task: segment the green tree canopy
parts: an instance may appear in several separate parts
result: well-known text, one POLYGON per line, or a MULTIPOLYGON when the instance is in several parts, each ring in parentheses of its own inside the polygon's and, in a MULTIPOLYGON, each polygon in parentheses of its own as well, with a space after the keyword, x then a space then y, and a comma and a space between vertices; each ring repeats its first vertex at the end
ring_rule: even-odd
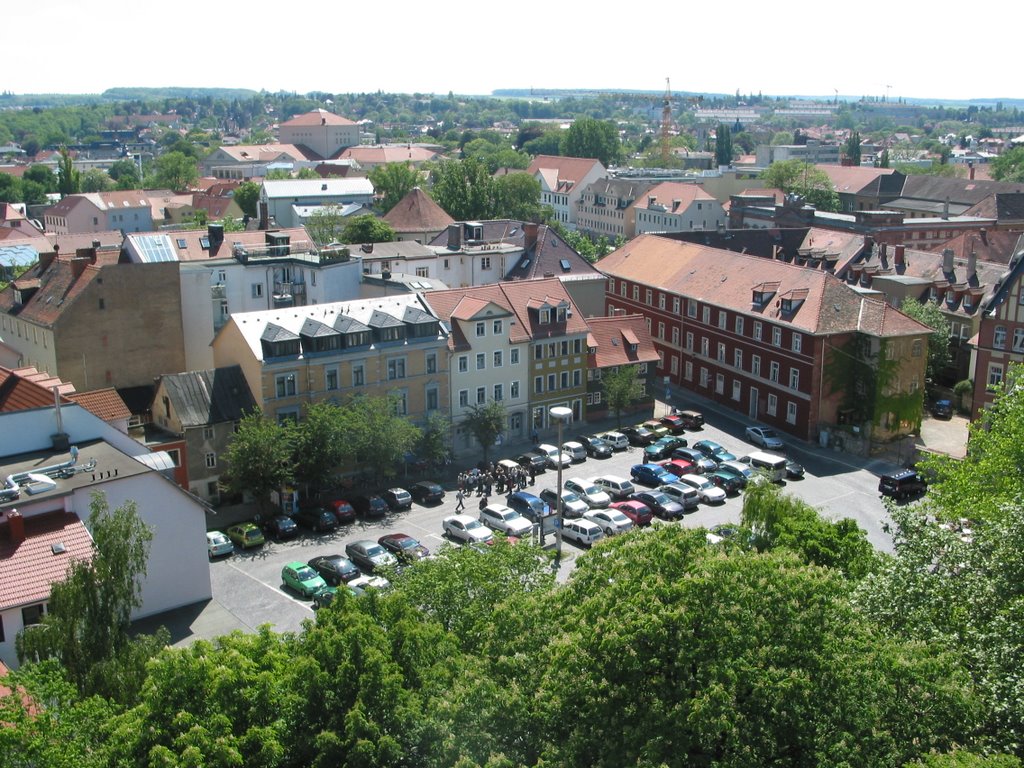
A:
POLYGON ((726 166, 731 165, 733 158, 733 145, 731 129, 729 125, 723 123, 719 123, 716 129, 716 141, 715 145, 716 163, 719 166, 726 166))
POLYGON ((232 197, 241 209, 244 215, 254 218, 258 217, 258 205, 260 194, 260 186, 254 182, 250 181, 244 181, 234 191, 232 197))
POLYGON ((463 160, 443 160, 433 167, 430 174, 431 182, 430 194, 437 204, 442 207, 456 221, 486 220, 492 218, 494 207, 494 181, 483 164, 473 158, 463 160))
POLYGON ((84 192, 100 192, 112 190, 116 187, 115 182, 104 171, 97 169, 89 169, 82 174, 81 181, 81 190, 84 192))
POLYGON ((488 460, 489 451, 496 441, 499 435, 504 434, 506 413, 504 405, 497 401, 491 401, 485 404, 470 406, 463 420, 463 425, 474 436, 481 448, 484 462, 488 460))
POLYGON ((949 319, 942 311, 936 302, 930 300, 923 303, 912 298, 906 298, 900 308, 903 313, 931 328, 933 332, 928 336, 928 354, 926 375, 929 380, 936 381, 939 375, 950 362, 950 338, 951 328, 949 319))
POLYGON ((604 399, 609 409, 615 413, 617 424, 621 426, 621 416, 623 412, 644 396, 644 383, 637 365, 618 366, 617 370, 604 372, 601 380, 604 393, 604 399))
POLYGON ((67 148, 63 146, 59 150, 60 156, 57 172, 58 180, 58 191, 62 198, 68 195, 80 192, 81 176, 79 171, 74 168, 73 161, 67 148))
POLYGON ((57 176, 48 166, 36 164, 29 167, 22 176, 23 179, 33 181, 41 185, 47 193, 54 193, 58 191, 58 180, 57 176))
POLYGON ((394 229, 386 222, 371 214, 365 214, 346 221, 340 237, 341 242, 348 243, 365 243, 388 242, 394 241, 396 235, 394 229))
POLYGON ((854 166, 859 166, 861 162, 861 137, 859 131, 853 131, 845 143, 843 151, 844 155, 854 166))
POLYGON ((137 164, 131 159, 119 160, 112 164, 107 173, 116 183, 117 188, 121 190, 136 189, 141 183, 141 178, 137 164))
POLYGON ((317 246, 322 247, 338 242, 352 242, 343 240, 345 230, 350 221, 343 216, 340 207, 336 204, 332 203, 321 207, 312 213, 305 222, 305 227, 311 238, 317 246))
POLYGON ((595 158, 606 167, 616 164, 621 157, 621 144, 616 125, 612 122, 596 120, 588 117, 582 117, 575 120, 562 137, 560 144, 560 153, 568 157, 595 158))
POLYGON ((172 151, 158 157, 155 162, 155 168, 153 176, 146 185, 158 188, 168 188, 174 191, 185 191, 194 185, 199 177, 198 167, 195 158, 191 156, 178 151, 172 151))
POLYGON ((540 201, 540 185, 538 180, 526 173, 510 173, 494 179, 493 188, 494 207, 491 218, 504 218, 529 222, 538 222, 542 216, 540 201))
POLYGON ((229 491, 236 494, 251 493, 261 507, 265 508, 269 501, 269 492, 280 489, 293 481, 294 475, 292 444, 292 427, 287 424, 279 424, 269 419, 258 411, 243 418, 226 451, 225 459, 227 466, 226 477, 222 479, 229 491))
POLYGON ((421 435, 421 430, 404 417, 404 402, 397 394, 389 396, 357 396, 343 407, 342 416, 346 438, 344 445, 349 456, 357 459, 382 479, 393 475, 407 452, 413 451, 421 435))
POLYGON ((990 165, 992 178, 998 181, 1015 182, 1024 181, 1024 147, 1015 147, 997 157, 990 165))
POLYGON ((373 185, 375 193, 381 196, 380 207, 382 213, 387 213, 418 185, 422 179, 419 171, 409 163, 388 163, 376 166, 370 170, 368 177, 373 185))
POLYGON ((825 173, 812 164, 799 160, 774 161, 762 174, 760 178, 765 187, 775 187, 787 194, 797 194, 818 210, 834 212, 839 210, 839 199, 831 181, 825 173))
POLYGON ((330 477, 338 470, 346 456, 345 445, 347 437, 345 433, 346 421, 342 407, 329 403, 316 403, 306 407, 301 423, 292 427, 292 449, 295 480, 309 488, 325 485, 330 477))

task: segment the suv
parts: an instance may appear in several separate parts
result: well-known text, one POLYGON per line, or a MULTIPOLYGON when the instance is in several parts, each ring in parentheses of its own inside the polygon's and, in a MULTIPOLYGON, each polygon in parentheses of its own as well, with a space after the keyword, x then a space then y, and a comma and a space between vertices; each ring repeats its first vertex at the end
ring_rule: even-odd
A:
POLYGON ((879 492, 883 495, 899 499, 903 499, 913 496, 925 494, 927 487, 927 483, 924 477, 917 471, 908 469, 882 475, 878 487, 879 492))
POLYGON ((630 443, 627 437, 619 431, 611 431, 601 434, 599 437, 611 446, 614 452, 623 451, 629 448, 630 443))
POLYGON ((380 496, 382 497, 390 509, 397 511, 408 509, 411 507, 413 499, 410 492, 400 487, 394 487, 381 492, 380 496))
POLYGON ((386 516, 390 510, 387 502, 379 494, 371 494, 352 497, 351 503, 359 516, 366 518, 382 518, 386 516))
POLYGON ((631 481, 619 476, 613 475, 605 475, 593 479, 592 482, 607 493, 614 500, 624 500, 634 493, 636 489, 631 481))
POLYGON ((684 410, 673 414, 678 416, 686 429, 695 430, 700 430, 705 422, 703 416, 700 412, 693 410, 684 410))

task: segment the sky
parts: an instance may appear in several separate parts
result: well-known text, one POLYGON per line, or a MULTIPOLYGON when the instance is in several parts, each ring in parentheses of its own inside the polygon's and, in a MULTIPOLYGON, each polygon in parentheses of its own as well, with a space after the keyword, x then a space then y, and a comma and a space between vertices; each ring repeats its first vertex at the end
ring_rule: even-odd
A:
POLYGON ((911 3, 906 0, 796 4, 742 0, 716 4, 632 5, 597 0, 521 0, 499 3, 438 0, 434 2, 348 3, 307 2, 296 6, 265 2, 97 0, 44 0, 16 3, 4 10, 6 35, 0 54, 0 91, 19 93, 99 93, 111 87, 225 87, 272 91, 385 92, 482 95, 508 88, 566 89, 589 88, 663 91, 668 77, 673 91, 743 94, 903 97, 944 99, 1024 98, 1024 81, 1019 74, 1016 5, 1007 0, 990 0, 976 16, 965 5, 949 2, 911 3))

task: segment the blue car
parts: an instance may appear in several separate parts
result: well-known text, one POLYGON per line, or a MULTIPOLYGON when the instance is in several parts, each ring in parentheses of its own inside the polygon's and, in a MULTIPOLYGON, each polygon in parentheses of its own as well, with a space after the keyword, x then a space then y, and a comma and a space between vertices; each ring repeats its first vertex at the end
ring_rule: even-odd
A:
POLYGON ((631 476, 634 481, 641 484, 654 487, 669 484, 676 482, 677 478, 657 464, 639 464, 633 466, 630 471, 631 476))

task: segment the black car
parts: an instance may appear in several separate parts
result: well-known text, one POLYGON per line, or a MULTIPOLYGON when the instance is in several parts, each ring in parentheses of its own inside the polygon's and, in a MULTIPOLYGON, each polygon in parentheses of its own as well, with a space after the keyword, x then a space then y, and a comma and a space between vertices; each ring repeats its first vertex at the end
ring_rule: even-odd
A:
POLYGON ((951 419, 953 414, 952 401, 947 399, 941 399, 933 402, 930 410, 933 417, 945 419, 951 419))
POLYGON ((326 532, 334 530, 338 525, 337 519, 333 513, 327 509, 322 507, 309 507, 300 509, 295 516, 296 522, 315 532, 326 532))
POLYGON ((923 495, 927 489, 927 482, 921 473, 910 469, 906 469, 897 472, 884 474, 880 478, 878 489, 881 494, 898 499, 905 499, 911 496, 923 495))
POLYGON ((631 495, 630 499, 636 500, 648 507, 658 517, 664 519, 678 519, 683 517, 685 512, 684 506, 660 491, 641 491, 631 495))
POLYGON ((278 540, 284 540, 292 538, 298 535, 299 531, 296 522, 290 517, 286 515, 276 515, 267 522, 264 527, 264 534, 278 540))
POLYGON ((533 467, 536 473, 544 472, 547 466, 548 456, 544 453, 535 451, 531 451, 516 457, 515 461, 528 470, 533 467))
POLYGON ((610 458, 613 453, 613 449, 609 443, 596 436, 581 436, 579 441, 584 447, 588 456, 595 458, 610 458))
POLYGON ((786 459, 786 477, 793 479, 803 479, 805 472, 805 468, 799 463, 790 459, 786 459))
POLYGON ((356 496, 351 499, 351 503, 359 516, 366 518, 382 518, 386 516, 390 510, 386 501, 379 494, 364 495, 356 496))
POLYGON ((440 502, 444 499, 445 493, 444 489, 438 484, 434 482, 424 480, 413 484, 408 490, 414 500, 422 504, 440 502))
POLYGON ((360 572, 353 562, 346 557, 339 555, 327 555, 315 557, 308 561, 308 565, 314 569, 324 580, 329 586, 337 586, 358 577, 360 572))
POLYGON ((745 485, 735 474, 726 471, 716 470, 705 475, 705 477, 728 494, 733 495, 739 493, 745 485))
POLYGON ((657 439, 657 435, 644 427, 637 425, 623 428, 618 431, 625 436, 631 445, 642 447, 649 445, 657 439))

